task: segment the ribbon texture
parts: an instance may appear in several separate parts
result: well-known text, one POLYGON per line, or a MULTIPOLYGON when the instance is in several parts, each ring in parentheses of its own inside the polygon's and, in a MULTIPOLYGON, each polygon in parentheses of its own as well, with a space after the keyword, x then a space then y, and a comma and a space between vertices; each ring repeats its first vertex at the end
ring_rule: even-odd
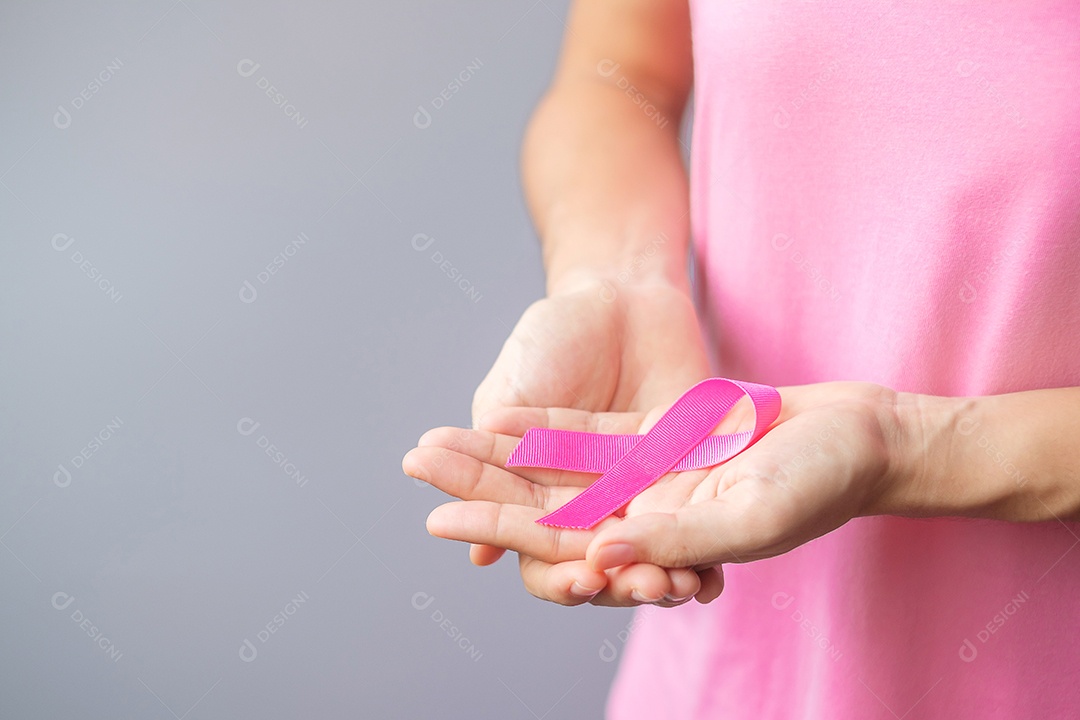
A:
POLYGON ((507 466, 541 467, 603 474, 593 484, 567 504, 537 521, 541 524, 564 528, 589 529, 616 511, 668 472, 698 469, 719 464, 735 456, 759 438, 780 414, 780 395, 770 386, 712 377, 697 384, 684 393, 645 435, 615 435, 536 428, 529 429, 507 459, 507 466), (756 418, 754 430, 725 435, 711 435, 712 431, 743 395, 748 396, 754 408, 756 418))

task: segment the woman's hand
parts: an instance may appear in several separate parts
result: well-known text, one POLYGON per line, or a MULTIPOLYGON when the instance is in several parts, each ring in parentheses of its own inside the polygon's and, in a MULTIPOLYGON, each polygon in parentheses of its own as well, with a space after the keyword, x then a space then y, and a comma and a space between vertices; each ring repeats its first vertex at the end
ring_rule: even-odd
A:
MULTIPOLYGON (((429 518, 429 531, 444 537, 482 542, 518 551, 524 585, 535 596, 569 606, 590 602, 599 605, 627 606, 650 602, 665 605, 679 604, 696 595, 714 597, 722 590, 721 577, 711 570, 700 573, 681 569, 670 570, 646 563, 635 563, 607 571, 595 571, 583 560, 587 541, 595 532, 566 534, 536 525, 539 533, 521 533, 517 525, 529 523, 569 501, 595 479, 594 475, 543 469, 505 468, 506 459, 524 430, 509 434, 446 427, 428 431, 402 461, 405 472, 467 502, 451 504, 469 507, 449 522, 461 524, 454 530, 438 530, 429 518)), ((516 408, 491 412, 493 423, 510 428, 515 424, 622 433, 636 432, 644 415, 640 413, 591 413, 575 410, 516 408)))
MULTIPOLYGON (((688 386, 707 376, 708 366, 693 305, 685 290, 660 281, 638 282, 617 277, 602 281, 590 277, 564 282, 557 293, 532 305, 519 321, 492 368, 476 392, 473 405, 474 428, 500 433, 493 410, 507 406, 566 407, 596 412, 643 410, 674 399, 688 386)), ((539 587, 551 571, 547 563, 524 555, 519 561, 527 588, 539 587)), ((495 563, 505 550, 489 545, 473 545, 469 556, 476 565, 495 563)), ((595 573, 588 578, 593 584, 579 584, 581 601, 605 587, 595 573)), ((614 597, 604 596, 600 601, 614 602, 614 597)))
MULTIPOLYGON (((476 393, 473 424, 483 428, 485 412, 499 406, 572 407, 595 412, 639 409, 674 400, 685 386, 706 376, 707 365, 688 293, 689 193, 681 140, 681 119, 694 81, 689 10, 687 3, 627 3, 614 8, 602 0, 577 0, 571 9, 557 73, 529 122, 522 148, 522 183, 529 211, 542 245, 549 297, 533 305, 518 324, 491 372, 476 393), (624 91, 629 84, 638 90, 633 100, 624 91), (657 111, 644 114, 641 100, 657 111)), ((502 550, 476 546, 470 556, 479 565, 496 561, 502 550)), ((522 559, 523 575, 546 571, 545 565, 522 559)))
MULTIPOLYGON (((636 567, 704 569, 778 555, 833 530, 854 517, 875 513, 892 486, 898 449, 907 446, 895 410, 896 394, 879 386, 861 383, 827 383, 782 389, 783 412, 772 430, 746 451, 719 467, 669 474, 636 497, 620 513, 589 531, 556 529, 536 524, 535 520, 570 500, 595 477, 549 470, 502 467, 509 452, 526 428, 537 426, 607 432, 641 432, 658 419, 663 407, 647 413, 592 413, 568 410, 509 409, 493 413, 488 423, 502 430, 500 434, 479 432, 434 473, 423 459, 431 452, 445 452, 446 429, 430 432, 406 459, 406 469, 419 470, 421 478, 464 500, 438 507, 429 517, 428 530, 437 536, 510 548, 546 563, 544 574, 525 578, 532 594, 566 604, 581 602, 567 591, 571 584, 595 582, 605 572, 610 582, 597 601, 610 604, 636 604, 643 600, 628 597, 627 588, 635 585, 641 598, 654 599, 659 591, 676 598, 679 589, 665 586, 660 575, 630 576, 636 567)), ((717 431, 729 432, 749 426, 748 408, 738 408, 717 431)), ((707 582, 695 594, 705 603, 720 593, 721 582, 707 582)))
POLYGON ((620 283, 617 278, 609 281, 590 278, 530 305, 512 332, 495 363, 475 393, 473 404, 474 427, 480 425, 486 412, 499 407, 564 407, 598 412, 613 411, 643 411, 676 398, 688 386, 708 376, 708 366, 694 308, 686 290, 664 283, 620 283))

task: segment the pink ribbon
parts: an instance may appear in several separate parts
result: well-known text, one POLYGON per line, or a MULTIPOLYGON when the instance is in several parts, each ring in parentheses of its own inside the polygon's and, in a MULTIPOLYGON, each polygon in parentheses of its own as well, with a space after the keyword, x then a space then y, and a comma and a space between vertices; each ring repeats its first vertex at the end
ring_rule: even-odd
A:
POLYGON ((737 455, 763 435, 780 413, 780 394, 771 386, 712 377, 697 384, 684 393, 645 435, 614 435, 539 428, 529 429, 509 456, 506 466, 540 467, 603 474, 575 499, 536 522, 550 526, 564 528, 589 529, 616 511, 668 472, 691 470, 717 465, 737 455), (757 418, 753 430, 724 435, 710 435, 717 425, 743 395, 749 396, 757 418))

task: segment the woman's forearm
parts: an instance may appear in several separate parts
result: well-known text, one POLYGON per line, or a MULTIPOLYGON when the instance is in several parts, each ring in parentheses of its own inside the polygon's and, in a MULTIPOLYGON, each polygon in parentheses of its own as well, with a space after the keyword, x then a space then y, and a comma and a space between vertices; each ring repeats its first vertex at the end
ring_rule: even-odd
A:
POLYGON ((523 179, 527 202, 542 243, 549 292, 602 278, 615 282, 666 280, 685 286, 689 220, 687 178, 680 150, 679 127, 691 82, 688 16, 680 3, 642 2, 638 0, 578 0, 574 7, 556 79, 535 112, 527 131, 522 154, 523 179))
POLYGON ((1080 520, 1080 388, 1060 388, 972 398, 948 398, 920 395, 900 394, 897 405, 899 424, 897 461, 889 491, 884 493, 876 512, 916 516, 967 516, 1015 521, 1080 520))
POLYGON ((620 282, 661 279, 685 285, 689 225, 687 180, 678 145, 678 118, 671 118, 670 127, 661 130, 615 86, 574 82, 552 90, 537 110, 528 132, 523 152, 524 183, 531 213, 542 242, 549 292, 598 277, 620 282))

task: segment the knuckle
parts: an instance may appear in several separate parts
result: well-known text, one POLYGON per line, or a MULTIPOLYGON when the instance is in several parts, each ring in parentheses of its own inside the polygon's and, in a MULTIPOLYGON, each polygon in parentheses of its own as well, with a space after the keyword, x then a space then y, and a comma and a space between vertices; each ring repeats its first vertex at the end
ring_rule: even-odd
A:
POLYGON ((556 562, 562 558, 562 533, 558 530, 550 527, 548 531, 549 541, 550 557, 556 562))

